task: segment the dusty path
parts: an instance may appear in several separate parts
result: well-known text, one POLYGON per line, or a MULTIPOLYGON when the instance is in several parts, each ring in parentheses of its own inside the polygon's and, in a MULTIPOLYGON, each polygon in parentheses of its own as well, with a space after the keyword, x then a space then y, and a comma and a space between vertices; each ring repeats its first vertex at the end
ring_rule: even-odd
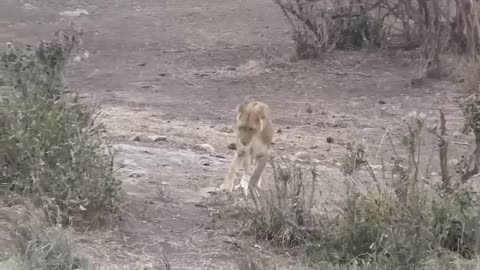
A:
MULTIPOLYGON (((214 220, 212 213, 222 205, 203 207, 211 189, 220 184, 231 154, 226 146, 233 140, 231 126, 235 105, 249 98, 258 98, 272 105, 275 115, 275 123, 280 131, 275 137, 276 148, 281 154, 308 150, 324 166, 323 175, 327 194, 341 193, 341 187, 332 183, 339 179, 335 164, 342 151, 324 141, 329 135, 338 141, 354 139, 371 146, 370 150, 374 153, 386 127, 398 134, 402 115, 414 109, 426 112, 429 117, 434 117, 439 104, 445 108, 453 131, 458 130, 461 124, 459 111, 452 90, 458 87, 451 81, 430 82, 415 88, 410 83, 418 69, 412 56, 385 51, 340 53, 323 61, 289 62, 281 58, 288 54, 290 45, 287 25, 277 7, 269 0, 167 0, 163 1, 93 0, 71 1, 49 0, 2 0, 0 4, 0 42, 13 41, 32 43, 45 38, 71 20, 85 26, 86 35, 80 56, 88 50, 89 58, 71 64, 68 75, 70 86, 80 91, 84 97, 101 103, 109 135, 116 141, 118 173, 125 183, 126 200, 122 208, 122 221, 110 231, 96 231, 78 234, 80 249, 97 263, 115 269, 129 269, 137 263, 159 263, 165 253, 173 269, 238 269, 235 256, 245 257, 245 248, 252 248, 267 264, 274 262, 281 268, 287 266, 288 256, 272 255, 268 250, 241 242, 238 238, 243 223, 241 219, 214 220), (134 142, 132 138, 143 133, 167 137, 165 142, 134 142), (77 17, 63 16, 62 11, 84 10, 88 13, 77 17), (201 143, 209 143, 215 151, 205 151, 194 146, 201 143), (358 71, 369 76, 341 75, 340 71, 358 71), (306 102, 310 104, 314 112, 306 112, 306 102)), ((333 197, 326 197, 323 202, 330 203, 333 197)))

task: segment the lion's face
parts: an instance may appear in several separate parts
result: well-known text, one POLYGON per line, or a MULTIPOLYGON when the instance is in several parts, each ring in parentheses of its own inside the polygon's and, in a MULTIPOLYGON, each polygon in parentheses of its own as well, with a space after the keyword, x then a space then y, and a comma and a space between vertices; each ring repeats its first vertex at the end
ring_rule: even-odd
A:
POLYGON ((238 131, 238 137, 243 146, 249 145, 253 137, 261 131, 261 118, 255 110, 244 110, 238 113, 236 124, 238 131))

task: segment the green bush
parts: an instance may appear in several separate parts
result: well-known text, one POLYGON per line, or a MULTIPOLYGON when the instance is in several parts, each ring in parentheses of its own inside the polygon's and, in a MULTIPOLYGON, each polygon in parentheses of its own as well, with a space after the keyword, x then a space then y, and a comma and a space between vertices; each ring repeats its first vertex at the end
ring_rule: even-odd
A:
POLYGON ((95 107, 78 103, 77 98, 70 98, 66 93, 63 78, 63 68, 72 51, 78 43, 82 33, 73 30, 57 32, 51 42, 42 42, 35 48, 18 49, 10 47, 2 56, 5 81, 9 82, 10 90, 0 102, 0 161, 5 163, 0 181, 13 192, 33 197, 35 201, 41 203, 51 222, 70 223, 76 218, 80 217, 90 220, 95 217, 103 216, 106 211, 113 211, 120 194, 120 181, 113 176, 113 156, 108 145, 101 137, 102 126, 95 122, 96 116, 95 107))

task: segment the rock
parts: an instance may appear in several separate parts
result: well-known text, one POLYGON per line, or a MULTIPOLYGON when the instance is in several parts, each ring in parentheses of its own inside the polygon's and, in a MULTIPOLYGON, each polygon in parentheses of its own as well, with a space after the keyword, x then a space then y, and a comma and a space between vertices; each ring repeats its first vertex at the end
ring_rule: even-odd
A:
POLYGON ((448 167, 452 168, 458 166, 459 164, 459 160, 457 159, 450 159, 449 161, 448 159, 447 165, 448 163, 448 167))
POLYGON ((31 4, 27 4, 29 3, 25 4, 24 3, 24 8, 27 10, 34 10, 37 8, 31 4))
POLYGON ((122 169, 120 168, 124 168, 128 165, 127 164, 123 162, 119 162, 118 165, 119 168, 122 169))
POLYGON ((128 176, 128 177, 137 178, 143 177, 145 174, 140 172, 132 172, 134 173, 130 173, 128 176))
POLYGON ((303 151, 295 153, 294 157, 297 159, 302 160, 310 160, 312 158, 310 154, 311 153, 309 153, 305 151, 303 151))
POLYGON ((328 142, 326 143, 333 143, 334 141, 335 140, 331 137, 327 137, 326 141, 328 142))
POLYGON ((149 143, 156 142, 163 142, 167 141, 167 137, 166 136, 156 135, 151 135, 153 134, 147 135, 143 134, 141 135, 137 135, 131 140, 138 142, 145 142, 149 143))
POLYGON ((61 17, 62 16, 73 17, 77 17, 83 15, 89 15, 89 12, 87 10, 83 9, 77 9, 73 11, 66 11, 60 12, 61 17))
POLYGON ((117 163, 119 168, 123 168, 128 167, 128 166, 132 168, 137 167, 137 165, 133 160, 127 159, 122 159, 124 160, 119 160, 117 163))
POLYGON ((228 127, 223 127, 219 130, 222 132, 229 133, 233 133, 233 129, 228 127))
POLYGON ((236 144, 235 143, 231 143, 226 147, 231 150, 236 150, 236 144))
POLYGON ((201 188, 199 191, 200 195, 203 197, 207 197, 207 198, 211 196, 212 195, 218 194, 217 193, 217 188, 215 187, 204 187, 206 188, 201 188))
POLYGON ((208 152, 215 152, 215 148, 212 146, 208 144, 197 144, 196 146, 195 144, 195 149, 200 150, 202 150, 208 152))
POLYGON ((150 137, 154 142, 163 142, 167 141, 167 137, 165 136, 156 136, 154 135, 150 137))
POLYGON ((236 67, 232 66, 228 66, 227 65, 226 70, 233 71, 237 70, 236 69, 236 67))
POLYGON ((415 88, 416 87, 421 87, 424 83, 424 82, 423 78, 413 78, 410 82, 410 86, 415 88))
POLYGON ((73 58, 73 61, 76 62, 81 62, 82 58, 79 56, 77 56, 73 58))
POLYGON ((310 104, 307 103, 306 106, 306 112, 309 113, 313 113, 313 109, 312 109, 310 104))
POLYGON ((282 131, 283 130, 279 129, 277 131, 278 134, 282 133, 282 131))
POLYGON ((133 141, 140 142, 141 140, 140 136, 139 135, 135 136, 132 140, 133 141))
POLYGON ((139 263, 137 262, 134 267, 133 269, 136 270, 153 270, 156 268, 154 268, 152 263, 145 264, 143 263, 139 263))
POLYGON ((386 101, 384 100, 379 100, 378 103, 384 105, 382 104, 386 104, 386 101))

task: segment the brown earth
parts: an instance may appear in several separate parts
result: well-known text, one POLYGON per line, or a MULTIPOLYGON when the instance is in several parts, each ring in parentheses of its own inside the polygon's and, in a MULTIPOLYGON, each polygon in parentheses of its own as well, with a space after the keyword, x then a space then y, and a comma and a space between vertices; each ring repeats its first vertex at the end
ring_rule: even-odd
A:
MULTIPOLYGON (((88 51, 88 58, 72 62, 67 75, 71 88, 80 91, 82 97, 100 103, 109 134, 116 142, 118 171, 127 194, 121 212, 122 221, 109 230, 99 230, 77 234, 79 249, 104 269, 129 269, 138 264, 159 263, 164 253, 173 269, 238 269, 250 251, 268 265, 277 265, 277 269, 296 267, 295 259, 286 254, 275 254, 268 249, 268 245, 255 245, 250 239, 241 237, 245 221, 232 215, 219 220, 216 214, 222 207, 220 203, 208 205, 213 196, 208 192, 220 185, 232 153, 226 146, 233 141, 231 127, 236 105, 248 99, 258 99, 271 105, 274 113, 274 123, 280 131, 274 139, 276 152, 287 155, 307 150, 320 164, 324 194, 332 194, 321 199, 321 203, 330 204, 342 193, 341 175, 336 164, 343 151, 341 147, 325 142, 331 136, 336 142, 354 140, 367 145, 369 154, 375 155, 387 127, 398 137, 403 133, 402 118, 412 110, 426 113, 430 120, 437 118, 438 108, 442 107, 448 116, 450 135, 460 142, 468 139, 457 134, 463 124, 456 91, 461 87, 453 77, 435 81, 425 81, 421 85, 411 84, 419 69, 416 54, 389 50, 366 50, 358 52, 337 52, 324 60, 288 61, 291 48, 289 28, 280 11, 270 0, 166 0, 162 1, 92 0, 65 1, 55 0, 2 0, 0 4, 0 42, 12 41, 32 44, 46 38, 72 20, 85 28, 86 34, 79 56, 88 51), (131 139, 141 134, 165 136, 167 141, 153 142, 136 142, 131 139), (68 17, 60 12, 84 9, 89 13, 68 17), (204 151, 196 145, 205 143, 214 146, 214 152, 204 151)), ((454 153, 465 150, 458 146, 454 153)))

